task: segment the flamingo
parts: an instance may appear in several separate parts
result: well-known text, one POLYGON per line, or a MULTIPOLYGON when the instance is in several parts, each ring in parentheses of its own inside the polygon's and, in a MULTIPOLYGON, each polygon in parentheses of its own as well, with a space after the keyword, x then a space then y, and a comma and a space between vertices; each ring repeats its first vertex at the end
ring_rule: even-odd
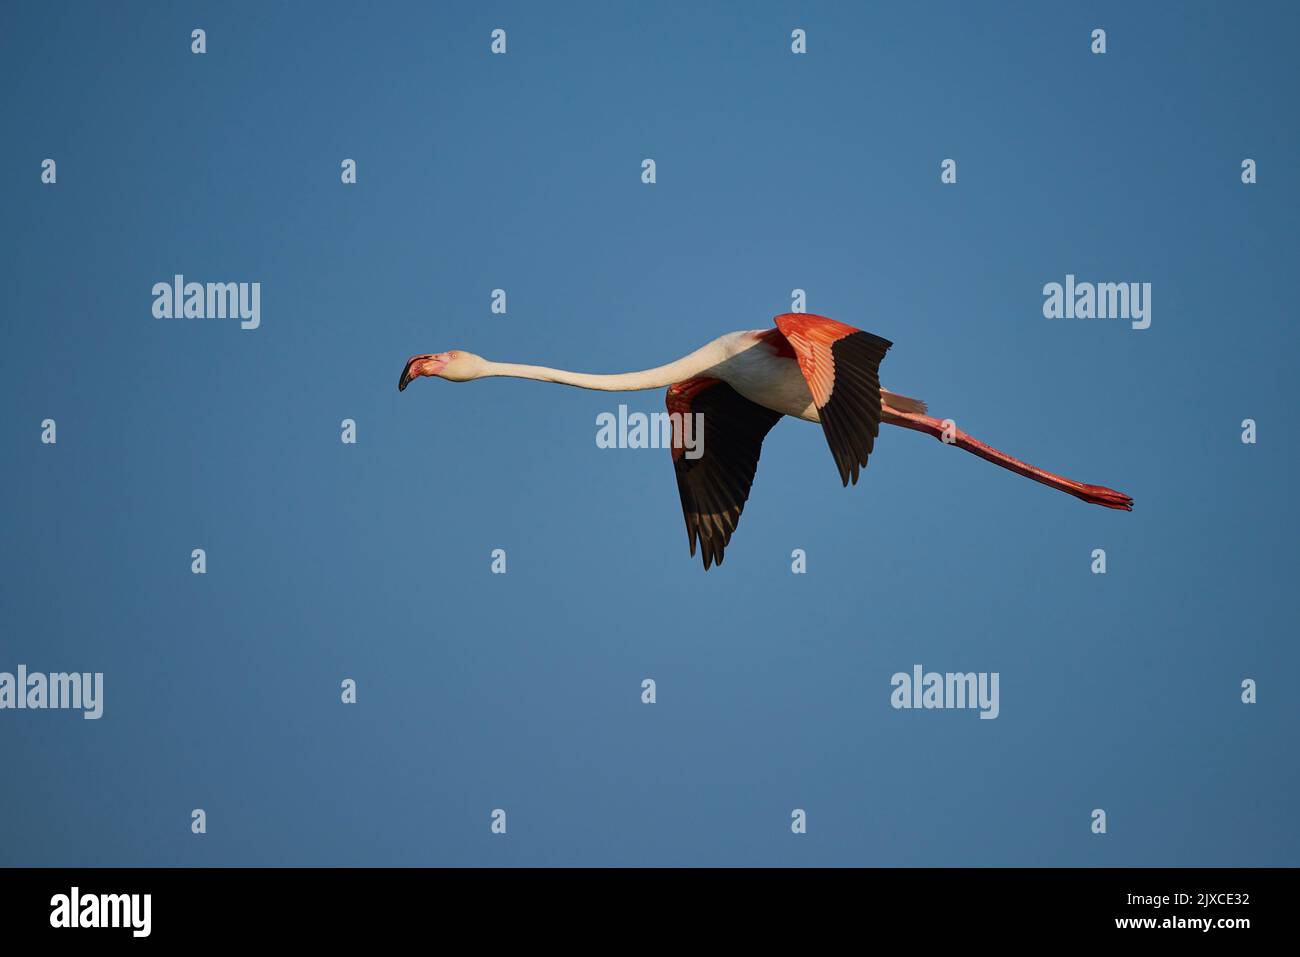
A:
POLYGON ((438 377, 455 383, 502 375, 604 391, 635 391, 667 387, 666 404, 673 423, 672 457, 692 557, 698 544, 705 570, 721 564, 748 497, 765 436, 783 416, 820 424, 844 487, 856 483, 873 450, 881 423, 926 433, 1006 469, 1090 503, 1113 509, 1132 510, 1132 497, 1106 487, 1080 483, 1024 463, 956 429, 954 423, 929 416, 926 404, 880 386, 878 368, 892 342, 822 315, 789 313, 775 317, 775 329, 731 332, 673 362, 643 371, 609 375, 593 375, 531 365, 492 362, 464 350, 416 355, 408 359, 398 383, 399 392, 417 377, 438 377), (694 459, 683 455, 682 424, 684 415, 703 413, 703 455, 694 459))

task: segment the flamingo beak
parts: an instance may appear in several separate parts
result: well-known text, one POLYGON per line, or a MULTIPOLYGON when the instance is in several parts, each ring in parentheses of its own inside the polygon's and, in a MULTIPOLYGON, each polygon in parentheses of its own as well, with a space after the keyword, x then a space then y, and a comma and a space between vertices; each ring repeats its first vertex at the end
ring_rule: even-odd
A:
POLYGON ((398 386, 399 392, 404 391, 411 380, 415 377, 412 372, 412 367, 419 357, 414 357, 408 361, 403 370, 400 377, 398 386))
POLYGON ((412 380, 419 377, 433 375, 442 368, 445 362, 436 362, 433 355, 425 354, 411 357, 406 364, 399 380, 398 391, 403 391, 412 380))

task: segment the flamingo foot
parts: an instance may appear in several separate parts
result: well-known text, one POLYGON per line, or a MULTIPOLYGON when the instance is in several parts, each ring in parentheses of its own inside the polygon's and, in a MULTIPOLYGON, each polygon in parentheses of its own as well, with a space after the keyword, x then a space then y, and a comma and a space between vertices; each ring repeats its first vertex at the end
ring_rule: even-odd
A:
POLYGON ((1077 497, 1086 502, 1110 508, 1131 511, 1133 507, 1133 500, 1131 496, 1106 487, 1079 483, 1077 491, 1068 490, 1077 497))

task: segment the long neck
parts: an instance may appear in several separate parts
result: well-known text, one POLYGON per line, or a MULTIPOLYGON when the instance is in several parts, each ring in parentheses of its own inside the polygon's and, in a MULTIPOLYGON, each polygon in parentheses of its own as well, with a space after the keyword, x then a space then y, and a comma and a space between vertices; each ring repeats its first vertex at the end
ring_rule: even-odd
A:
POLYGON ((688 355, 671 363, 642 371, 608 375, 580 373, 540 366, 510 363, 485 362, 485 370, 481 376, 503 376, 557 383, 587 389, 605 391, 634 391, 664 387, 696 376, 716 365, 725 358, 715 341, 688 355))

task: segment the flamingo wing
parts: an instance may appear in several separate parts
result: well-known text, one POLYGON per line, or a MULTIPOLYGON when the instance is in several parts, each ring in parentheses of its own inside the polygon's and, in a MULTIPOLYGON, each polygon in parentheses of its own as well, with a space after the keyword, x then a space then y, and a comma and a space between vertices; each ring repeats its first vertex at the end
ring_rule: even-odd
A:
POLYGON ((755 475, 763 440, 782 415, 746 399, 720 379, 697 377, 673 385, 667 390, 666 403, 673 426, 672 456, 692 557, 699 542, 704 568, 723 562, 724 550, 736 528, 755 475), (694 447, 703 453, 693 459, 681 430, 689 428, 694 447), (702 414, 702 433, 695 427, 697 414, 702 414))
POLYGON ((878 374, 879 364, 892 344, 889 340, 822 316, 792 313, 777 316, 774 321, 793 352, 812 395, 826 439, 844 485, 857 482, 860 468, 865 467, 877 436, 881 417, 881 392, 878 374))

